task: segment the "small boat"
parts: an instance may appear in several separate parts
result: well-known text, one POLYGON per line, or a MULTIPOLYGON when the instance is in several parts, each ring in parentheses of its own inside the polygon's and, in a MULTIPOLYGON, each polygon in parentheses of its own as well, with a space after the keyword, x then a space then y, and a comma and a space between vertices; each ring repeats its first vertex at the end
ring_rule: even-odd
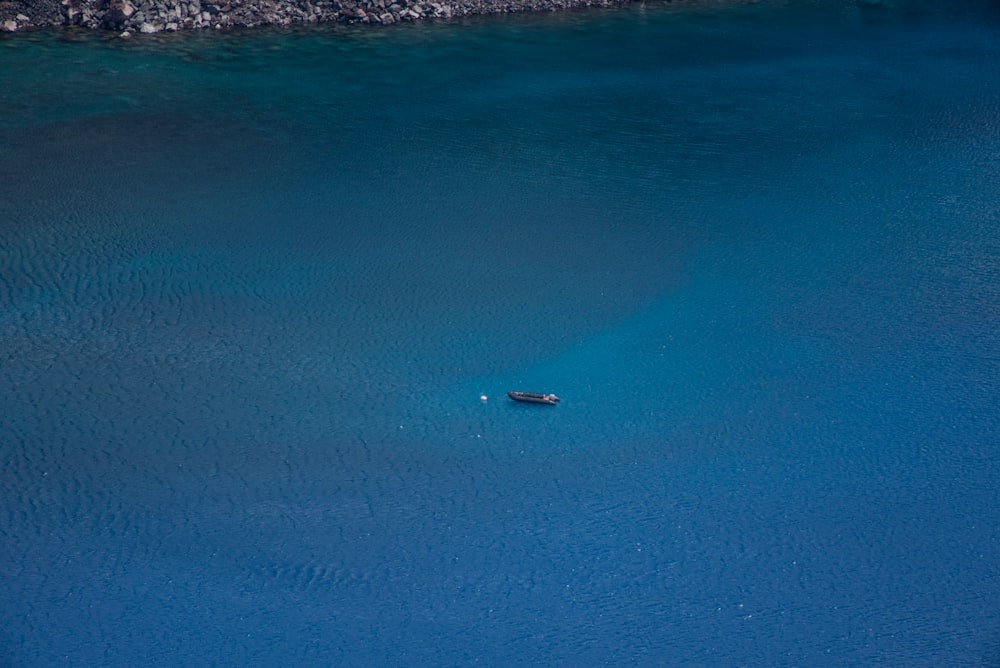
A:
POLYGON ((554 394, 548 393, 538 393, 514 391, 508 391, 508 396, 515 401, 553 405, 560 401, 559 397, 554 394))

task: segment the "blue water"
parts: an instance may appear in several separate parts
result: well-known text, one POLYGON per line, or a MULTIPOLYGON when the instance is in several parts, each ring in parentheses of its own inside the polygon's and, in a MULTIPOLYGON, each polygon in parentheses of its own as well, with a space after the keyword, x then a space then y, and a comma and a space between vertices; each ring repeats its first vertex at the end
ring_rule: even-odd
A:
POLYGON ((994 2, 816 2, 651 3, 631 8, 355 30, 346 28, 144 36, 123 40, 76 32, 20 34, 0 38, 0 661, 11 666, 268 665, 415 665, 996 666, 1000 657, 1000 14, 994 2), (506 389, 556 392, 564 400, 554 408, 509 403, 506 389))

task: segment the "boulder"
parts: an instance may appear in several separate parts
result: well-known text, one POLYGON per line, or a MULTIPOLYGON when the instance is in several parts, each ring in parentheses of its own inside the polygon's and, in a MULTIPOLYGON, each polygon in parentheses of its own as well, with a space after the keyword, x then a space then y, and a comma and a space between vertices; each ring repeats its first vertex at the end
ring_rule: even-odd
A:
POLYGON ((128 19, 135 13, 135 9, 128 0, 113 0, 110 7, 101 18, 100 23, 102 28, 114 30, 121 30, 125 28, 128 19))
POLYGON ((17 22, 14 20, 5 20, 0 26, 0 30, 7 32, 14 32, 17 30, 18 26, 17 22))

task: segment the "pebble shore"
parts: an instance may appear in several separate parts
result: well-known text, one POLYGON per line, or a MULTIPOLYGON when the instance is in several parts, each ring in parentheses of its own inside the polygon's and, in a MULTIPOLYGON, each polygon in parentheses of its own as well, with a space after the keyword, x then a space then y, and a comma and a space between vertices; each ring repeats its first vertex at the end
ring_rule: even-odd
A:
POLYGON ((163 31, 236 28, 330 22, 386 25, 432 18, 446 19, 473 15, 556 10, 589 6, 613 6, 627 4, 633 0, 0 0, 0 31, 9 32, 48 26, 73 26, 119 32, 124 38, 136 33, 155 33, 163 31))

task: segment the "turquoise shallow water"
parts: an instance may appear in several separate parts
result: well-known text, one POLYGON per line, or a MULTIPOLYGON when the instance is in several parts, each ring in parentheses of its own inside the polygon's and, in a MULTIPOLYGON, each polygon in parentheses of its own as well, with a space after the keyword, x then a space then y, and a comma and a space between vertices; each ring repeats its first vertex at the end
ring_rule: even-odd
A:
POLYGON ((990 3, 763 3, 721 7, 682 3, 371 30, 337 28, 111 39, 76 32, 19 34, 0 39, 0 579, 0 662, 18 665, 410 665, 414 664, 993 665, 1000 659, 997 401, 1000 364, 1000 162, 1000 15, 990 3), (512 405, 503 394, 510 388, 558 392, 558 408, 512 405))

